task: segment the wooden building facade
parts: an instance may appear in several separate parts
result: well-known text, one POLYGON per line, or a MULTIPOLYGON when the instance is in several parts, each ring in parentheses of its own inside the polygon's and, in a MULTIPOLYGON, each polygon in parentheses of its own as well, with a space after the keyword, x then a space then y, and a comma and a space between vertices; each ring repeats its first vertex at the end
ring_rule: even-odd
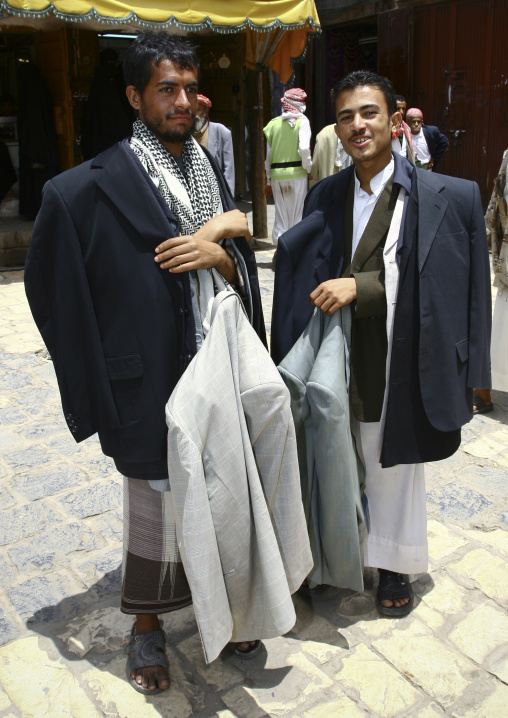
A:
POLYGON ((330 89, 345 73, 355 69, 373 69, 390 78, 397 93, 406 96, 408 107, 415 106, 421 108, 426 123, 437 125, 450 139, 449 148, 439 164, 439 172, 477 181, 480 187, 485 208, 492 191, 492 182, 497 173, 504 149, 508 148, 508 68, 506 48, 508 37, 508 0, 379 0, 375 1, 347 0, 317 0, 316 4, 323 29, 323 39, 313 44, 305 70, 305 80, 312 93, 311 121, 314 135, 325 125, 333 121, 329 97, 330 89))

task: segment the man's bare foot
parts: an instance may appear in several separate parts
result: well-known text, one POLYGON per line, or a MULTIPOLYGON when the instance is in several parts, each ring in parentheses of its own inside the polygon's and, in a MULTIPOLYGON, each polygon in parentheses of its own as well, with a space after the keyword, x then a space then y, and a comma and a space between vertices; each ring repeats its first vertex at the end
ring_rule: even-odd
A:
MULTIPOLYGON (((167 670, 162 666, 156 665, 137 668, 130 673, 131 677, 140 686, 150 691, 155 691, 157 688, 161 690, 167 690, 171 684, 167 670)), ((157 615, 138 615, 136 618, 136 624, 135 635, 160 630, 160 624, 157 615)), ((134 657, 134 652, 130 652, 128 658, 134 657)))
POLYGON ((409 597, 405 598, 401 598, 393 600, 395 601, 385 600, 381 601, 381 605, 382 605, 387 608, 390 608, 394 606, 398 608, 405 605, 410 602, 409 601, 409 597))

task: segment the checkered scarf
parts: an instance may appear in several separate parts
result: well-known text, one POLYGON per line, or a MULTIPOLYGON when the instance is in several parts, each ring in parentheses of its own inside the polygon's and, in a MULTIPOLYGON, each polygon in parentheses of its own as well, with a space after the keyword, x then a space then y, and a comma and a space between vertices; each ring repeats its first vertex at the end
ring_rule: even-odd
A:
POLYGON ((182 173, 176 161, 159 140, 146 127, 138 118, 134 124, 130 145, 180 224, 181 235, 193 234, 215 215, 221 204, 219 185, 212 167, 200 146, 192 137, 185 141, 182 153, 184 173, 182 173))

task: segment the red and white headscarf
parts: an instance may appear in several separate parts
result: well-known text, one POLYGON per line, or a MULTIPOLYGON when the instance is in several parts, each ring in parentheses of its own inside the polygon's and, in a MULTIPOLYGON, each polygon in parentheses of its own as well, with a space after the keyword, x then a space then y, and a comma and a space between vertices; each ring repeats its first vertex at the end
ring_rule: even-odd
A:
POLYGON ((423 120, 423 115, 422 111, 418 108, 409 108, 411 109, 407 110, 406 116, 406 120, 408 120, 414 117, 418 117, 423 120))
POLYGON ((291 88, 285 92, 283 97, 281 99, 283 110, 282 116, 293 128, 296 123, 297 119, 301 118, 306 109, 305 101, 307 97, 306 92, 300 88, 291 88))
POLYGON ((285 92, 283 97, 281 99, 281 103, 285 111, 290 112, 305 112, 306 107, 305 102, 307 95, 303 89, 299 88, 291 88, 285 92))
POLYGON ((212 103, 210 99, 203 95, 198 93, 197 97, 198 101, 198 104, 201 105, 211 108, 212 107, 212 103))

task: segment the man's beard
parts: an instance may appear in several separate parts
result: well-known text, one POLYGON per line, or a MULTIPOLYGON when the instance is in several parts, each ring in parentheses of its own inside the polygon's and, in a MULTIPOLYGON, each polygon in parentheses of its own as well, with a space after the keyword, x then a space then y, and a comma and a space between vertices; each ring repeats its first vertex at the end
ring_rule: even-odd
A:
POLYGON ((197 133, 201 133, 205 130, 208 123, 208 117, 204 116, 202 117, 196 117, 194 124, 194 132, 197 133))
POLYGON ((183 143, 192 136, 195 131, 196 117, 192 112, 185 113, 179 112, 166 113, 167 114, 165 119, 169 119, 172 115, 176 114, 180 115, 187 114, 193 118, 193 123, 187 130, 175 129, 168 129, 162 130, 159 125, 152 123, 146 116, 143 122, 148 130, 158 138, 161 142, 174 143, 176 144, 183 143))

